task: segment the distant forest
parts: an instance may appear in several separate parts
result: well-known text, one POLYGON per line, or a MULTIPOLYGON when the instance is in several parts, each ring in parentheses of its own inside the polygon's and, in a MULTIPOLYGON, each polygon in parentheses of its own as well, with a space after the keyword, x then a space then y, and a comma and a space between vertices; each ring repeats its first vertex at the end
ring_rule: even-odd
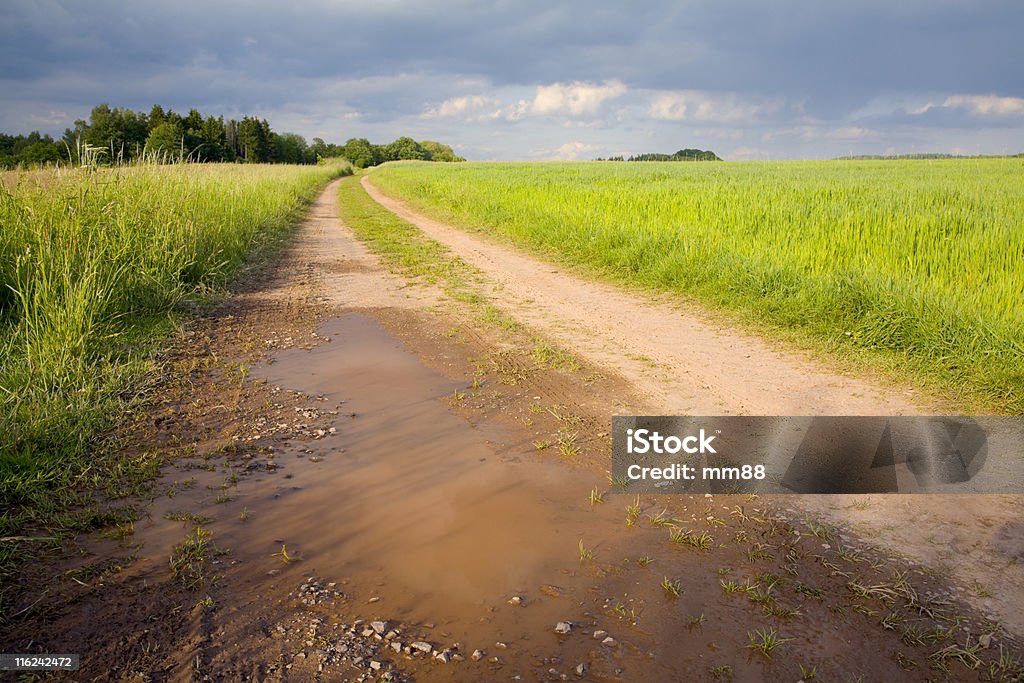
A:
POLYGON ((1019 158, 1024 157, 1024 153, 1012 155, 956 155, 945 153, 917 153, 915 154, 889 155, 857 155, 836 157, 836 160, 898 160, 921 159, 954 159, 975 158, 979 159, 990 158, 1019 158))
POLYGON ((374 145, 362 138, 352 138, 344 145, 328 144, 318 137, 310 144, 299 134, 273 131, 267 121, 247 116, 240 120, 203 115, 193 108, 184 116, 155 104, 148 114, 101 104, 93 108, 88 121, 79 120, 58 139, 36 132, 16 136, 0 133, 0 169, 62 162, 78 165, 84 152, 100 163, 121 163, 143 158, 157 161, 232 162, 311 164, 322 158, 343 156, 360 168, 394 160, 411 159, 442 161, 463 161, 448 145, 402 137, 387 145, 374 145))
POLYGON ((660 153, 649 153, 632 156, 625 158, 622 156, 614 156, 607 159, 597 158, 598 161, 683 161, 722 161, 716 154, 709 150, 689 149, 680 150, 671 155, 660 153))

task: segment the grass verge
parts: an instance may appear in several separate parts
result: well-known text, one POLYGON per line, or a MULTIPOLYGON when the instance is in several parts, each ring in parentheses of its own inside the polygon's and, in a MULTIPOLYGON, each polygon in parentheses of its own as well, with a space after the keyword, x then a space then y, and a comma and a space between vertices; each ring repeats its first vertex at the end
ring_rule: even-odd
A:
POLYGON ((111 507, 110 502, 141 493, 161 465, 156 455, 132 455, 103 434, 140 400, 160 376, 154 357, 168 335, 173 333, 184 310, 211 297, 248 264, 260 261, 287 238, 309 202, 329 179, 351 171, 345 163, 308 167, 240 165, 149 165, 93 170, 51 170, 4 174, 0 179, 0 381, 0 583, 6 588, 18 565, 37 551, 56 546, 64 535, 127 522, 134 513, 129 505, 111 507))

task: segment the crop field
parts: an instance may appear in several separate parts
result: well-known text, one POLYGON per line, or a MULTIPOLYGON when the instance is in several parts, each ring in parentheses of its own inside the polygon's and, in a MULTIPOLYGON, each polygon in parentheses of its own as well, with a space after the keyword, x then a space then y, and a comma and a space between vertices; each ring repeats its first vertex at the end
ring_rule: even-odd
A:
POLYGON ((137 166, 107 169, 40 170, 0 176, 0 455, 0 508, 5 509, 2 529, 19 529, 26 520, 14 519, 48 497, 78 467, 73 464, 99 430, 107 425, 145 372, 151 371, 147 354, 154 340, 167 331, 173 309, 185 298, 198 298, 222 284, 249 258, 289 229, 309 199, 331 177, 342 173, 343 165, 301 166, 220 165, 137 166))
POLYGON ((722 307, 778 329, 790 329, 831 349, 851 350, 873 362, 937 382, 955 399, 982 409, 1024 413, 1024 161, 1017 159, 948 160, 713 163, 475 163, 451 165, 392 164, 373 170, 373 182, 386 192, 408 199, 414 207, 441 219, 496 234, 541 255, 617 281, 693 296, 713 308, 722 307))

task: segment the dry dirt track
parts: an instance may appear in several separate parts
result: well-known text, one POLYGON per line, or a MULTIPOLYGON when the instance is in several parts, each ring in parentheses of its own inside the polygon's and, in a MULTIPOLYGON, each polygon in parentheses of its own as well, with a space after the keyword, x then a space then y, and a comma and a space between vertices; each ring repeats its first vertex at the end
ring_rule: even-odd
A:
MULTIPOLYGON (((684 310, 676 303, 659 302, 601 283, 585 280, 480 235, 466 232, 419 214, 400 200, 385 195, 372 184, 372 174, 362 178, 362 186, 378 203, 415 226, 481 272, 493 283, 494 303, 519 320, 599 367, 617 373, 637 389, 650 414, 851 415, 949 414, 953 411, 940 400, 920 395, 904 387, 887 387, 871 381, 839 375, 806 356, 778 350, 761 340, 714 323, 707 314, 684 310)), ((792 496, 791 507, 820 514, 868 539, 924 565, 959 584, 963 594, 1018 634, 1024 634, 1024 594, 1017 587, 1024 585, 1024 497, 1012 495, 837 495, 829 496, 792 496)))

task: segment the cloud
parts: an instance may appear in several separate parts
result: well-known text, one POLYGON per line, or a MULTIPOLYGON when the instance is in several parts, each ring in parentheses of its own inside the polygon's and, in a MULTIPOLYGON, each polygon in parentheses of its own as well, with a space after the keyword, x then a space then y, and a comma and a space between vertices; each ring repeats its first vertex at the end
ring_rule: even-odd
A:
POLYGON ((711 92, 691 90, 653 92, 647 114, 652 118, 657 120, 729 123, 751 122, 768 115, 777 113, 783 109, 785 102, 783 98, 777 97, 756 101, 745 99, 733 92, 711 92))
POLYGON ((363 136, 382 143, 404 134, 466 145, 469 158, 523 158, 534 148, 560 155, 567 136, 601 148, 581 153, 647 152, 746 143, 768 149, 774 158, 872 152, 887 149, 928 151, 955 146, 997 153, 1024 149, 1024 88, 1015 47, 1024 28, 1024 3, 1012 0, 980 3, 975 0, 860 0, 850 3, 732 0, 727 7, 709 0, 614 3, 489 0, 381 0, 373 3, 344 0, 249 1, 243 11, 230 3, 184 0, 172 3, 90 0, 86 12, 79 0, 6 0, 0 29, 0 129, 8 133, 60 132, 100 102, 145 111, 155 104, 229 117, 259 115, 275 128, 336 141, 363 136))
MULTIPOLYGON (((975 116, 984 118, 995 117, 1024 117, 1024 97, 1001 97, 994 95, 950 95, 939 106, 944 109, 962 110, 975 116)), ((936 108, 936 104, 930 102, 911 112, 914 116, 925 114, 936 108)))
POLYGON ((481 95, 472 95, 470 96, 459 96, 447 99, 436 107, 430 109, 422 114, 422 118, 466 118, 470 115, 500 105, 501 101, 495 98, 481 95))
POLYGON ((535 114, 563 114, 577 117, 596 114, 605 101, 616 98, 626 93, 627 87, 619 81, 613 80, 598 84, 576 81, 567 84, 557 83, 538 87, 529 111, 535 114))

